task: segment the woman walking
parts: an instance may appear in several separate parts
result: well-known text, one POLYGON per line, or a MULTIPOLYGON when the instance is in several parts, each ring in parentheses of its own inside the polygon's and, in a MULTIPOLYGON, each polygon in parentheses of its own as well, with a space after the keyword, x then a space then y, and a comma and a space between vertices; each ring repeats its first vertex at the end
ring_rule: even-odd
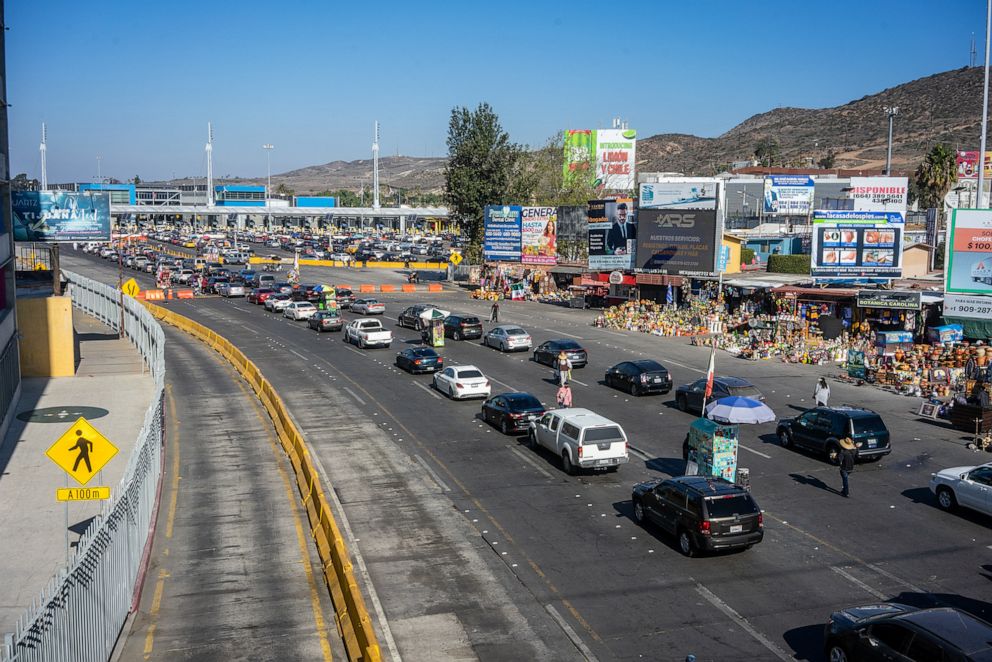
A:
POLYGON ((828 406, 828 401, 830 394, 830 389, 824 377, 821 377, 817 382, 816 387, 815 385, 813 396, 816 406, 820 406, 824 407, 828 406))
POLYGON ((558 407, 563 408, 572 407, 572 392, 569 384, 560 385, 556 395, 556 400, 558 407))

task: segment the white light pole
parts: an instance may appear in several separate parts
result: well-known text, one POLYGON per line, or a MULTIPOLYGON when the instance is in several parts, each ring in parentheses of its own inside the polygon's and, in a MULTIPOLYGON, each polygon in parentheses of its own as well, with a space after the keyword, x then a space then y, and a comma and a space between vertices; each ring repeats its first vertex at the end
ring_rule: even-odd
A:
POLYGON ((977 208, 985 208, 984 200, 985 158, 988 116, 989 92, 989 70, 990 48, 990 29, 992 29, 992 0, 987 0, 985 55, 985 62, 982 122, 982 127, 980 145, 978 179, 977 183, 978 189, 978 203, 977 208))
POLYGON ((888 118, 888 142, 886 160, 885 175, 887 176, 891 175, 892 140, 893 134, 893 126, 894 118, 898 113, 898 107, 889 107, 887 106, 883 108, 888 118))
POLYGON ((267 165, 267 176, 266 197, 267 219, 268 225, 270 229, 272 224, 271 219, 270 203, 271 179, 271 158, 270 160, 271 151, 275 146, 267 143, 262 145, 262 148, 266 151, 267 165))
MULTIPOLYGON (((207 190, 206 203, 208 207, 212 207, 214 203, 212 157, 212 142, 213 138, 212 123, 208 121, 208 140, 205 147, 207 171, 206 170, 207 190)), ((196 188, 194 183, 194 194, 196 188)))
POLYGON ((377 210, 380 208, 379 191, 379 123, 376 121, 374 125, 374 141, 372 146, 373 166, 373 200, 372 207, 377 210))
POLYGON ((102 157, 99 155, 96 156, 97 166, 97 182, 102 183, 101 169, 101 165, 102 157))
POLYGON ((40 153, 41 177, 41 190, 48 190, 47 167, 47 128, 45 123, 42 123, 40 153))

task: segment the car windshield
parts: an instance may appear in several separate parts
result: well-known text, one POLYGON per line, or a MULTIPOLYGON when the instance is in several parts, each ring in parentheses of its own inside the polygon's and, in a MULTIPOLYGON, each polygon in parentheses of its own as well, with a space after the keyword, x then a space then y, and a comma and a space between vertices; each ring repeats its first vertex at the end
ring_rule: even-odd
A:
POLYGON ((852 418, 853 434, 878 433, 886 432, 886 428, 882 420, 879 416, 866 416, 860 417, 852 418))
POLYGON ((741 386, 739 387, 732 387, 728 388, 728 392, 733 396, 744 397, 755 399, 759 398, 761 395, 759 390, 752 386, 741 386))
POLYGON ((605 441, 623 441, 623 436, 619 427, 613 426, 597 428, 587 429, 585 433, 584 442, 591 443, 605 441))
POLYGON ((416 357, 427 357, 431 358, 437 356, 436 352, 431 349, 424 348, 422 349, 416 349, 411 351, 411 354, 416 357))
POLYGON ((480 324, 479 318, 475 317, 463 317, 459 319, 462 324, 475 325, 480 324))
POLYGON ((537 398, 530 394, 518 394, 505 396, 510 409, 515 411, 532 410, 543 410, 543 407, 537 398))
POLYGON ((635 365, 643 371, 648 371, 652 372, 657 371, 665 371, 666 369, 660 364, 655 361, 647 360, 635 362, 635 365))
POLYGON ((558 341, 552 345, 551 349, 566 350, 582 350, 581 346, 577 343, 573 341, 558 341))
POLYGON ((340 289, 336 291, 336 295, 339 296, 352 296, 352 291, 347 289, 340 289))
POLYGON ((720 497, 711 497, 705 499, 709 518, 718 518, 733 517, 737 515, 745 515, 757 513, 758 509, 756 504, 749 496, 742 494, 720 497))
POLYGON ((479 370, 472 369, 468 370, 462 370, 457 372, 456 374, 458 378, 481 378, 484 376, 479 370))
POLYGON ((511 336, 526 335, 526 332, 521 328, 518 327, 514 328, 509 328, 505 329, 506 334, 511 336))

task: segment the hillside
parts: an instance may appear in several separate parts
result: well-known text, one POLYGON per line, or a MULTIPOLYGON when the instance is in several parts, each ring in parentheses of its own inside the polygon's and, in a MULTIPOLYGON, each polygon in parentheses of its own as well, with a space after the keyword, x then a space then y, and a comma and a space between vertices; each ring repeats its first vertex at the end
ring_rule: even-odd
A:
MULTIPOLYGON (((933 143, 944 142, 955 148, 977 150, 980 135, 983 70, 977 67, 944 72, 906 83, 837 107, 822 109, 780 108, 752 116, 715 139, 683 134, 660 134, 637 141, 638 170, 642 172, 673 171, 696 175, 712 175, 725 169, 730 162, 752 158, 757 144, 765 139, 774 139, 781 149, 777 165, 801 167, 814 164, 831 151, 836 155, 835 167, 879 170, 884 167, 887 135, 886 105, 899 107, 894 129, 893 170, 902 171, 913 170, 933 143)), ((273 187, 283 184, 300 194, 341 189, 357 190, 371 187, 372 160, 334 161, 272 176, 273 187)), ((445 159, 391 156, 380 158, 380 180, 384 186, 426 192, 442 191, 445 159)), ((222 183, 264 184, 264 179, 217 180, 222 183)))

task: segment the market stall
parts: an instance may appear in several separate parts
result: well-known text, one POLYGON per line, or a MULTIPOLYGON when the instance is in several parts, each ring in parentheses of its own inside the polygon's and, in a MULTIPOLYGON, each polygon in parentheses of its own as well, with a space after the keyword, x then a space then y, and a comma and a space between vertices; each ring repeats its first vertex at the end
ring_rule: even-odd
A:
POLYGON ((711 420, 700 418, 691 424, 685 443, 685 452, 687 463, 686 475, 701 475, 719 477, 731 482, 736 482, 737 465, 738 425, 722 425, 711 420))

